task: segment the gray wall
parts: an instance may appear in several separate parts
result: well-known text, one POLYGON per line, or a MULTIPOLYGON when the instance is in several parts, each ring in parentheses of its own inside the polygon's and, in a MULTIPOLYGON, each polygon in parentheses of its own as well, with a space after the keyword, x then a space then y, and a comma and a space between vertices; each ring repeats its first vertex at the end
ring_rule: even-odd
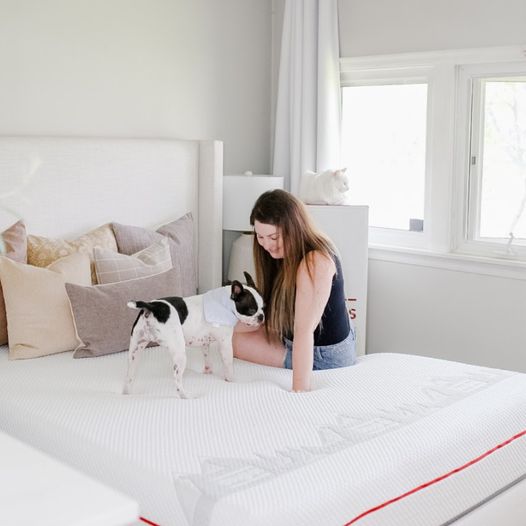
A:
POLYGON ((526 44, 526 2, 521 0, 339 0, 341 56, 355 56, 449 49, 526 44))
POLYGON ((269 0, 25 0, 0 0, 0 134, 86 135, 92 136, 210 138, 224 140, 225 173, 238 173, 249 169, 263 174, 269 170, 270 146, 271 4, 269 0))

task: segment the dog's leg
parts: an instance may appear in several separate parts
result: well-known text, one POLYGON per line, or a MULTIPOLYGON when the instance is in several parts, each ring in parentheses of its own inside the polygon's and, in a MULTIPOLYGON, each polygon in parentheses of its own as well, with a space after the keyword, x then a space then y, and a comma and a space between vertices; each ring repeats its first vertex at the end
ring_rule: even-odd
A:
MULTIPOLYGON (((150 340, 146 338, 144 331, 139 329, 140 330, 134 330, 131 337, 128 355, 128 368, 123 390, 123 394, 129 394, 131 391, 132 385, 134 381, 139 358, 140 355, 148 344, 150 340)), ((137 325, 135 329, 138 329, 137 325)))
POLYGON ((233 350, 231 337, 225 337, 218 340, 219 347, 219 351, 223 362, 224 372, 224 379, 229 382, 233 381, 233 350))
POLYGON ((210 349, 211 343, 208 344, 204 345, 203 344, 202 350, 204 361, 204 366, 203 373, 206 374, 210 374, 212 373, 212 369, 210 361, 210 349))
POLYGON ((187 360, 184 335, 180 326, 168 337, 163 338, 161 343, 167 347, 172 359, 174 378, 177 392, 181 398, 188 398, 183 388, 183 374, 185 370, 187 360))

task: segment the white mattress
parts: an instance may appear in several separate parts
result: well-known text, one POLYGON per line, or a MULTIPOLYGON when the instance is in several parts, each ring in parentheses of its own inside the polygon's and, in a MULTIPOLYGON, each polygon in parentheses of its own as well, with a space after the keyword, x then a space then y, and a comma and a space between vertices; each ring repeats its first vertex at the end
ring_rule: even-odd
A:
POLYGON ((142 516, 162 526, 183 525, 349 525, 430 526, 447 524, 467 510, 521 478, 526 470, 526 375, 413 356, 388 354, 363 356, 354 367, 314 373, 314 392, 299 394, 289 393, 291 372, 235 361, 235 383, 226 383, 217 375, 201 375, 202 361, 199 351, 190 350, 189 370, 185 374, 185 389, 196 398, 184 401, 175 397, 168 354, 160 348, 146 349, 138 370, 135 395, 120 396, 126 365, 126 353, 74 361, 69 353, 28 361, 8 362, 6 349, 0 349, 0 428, 46 451, 139 500, 142 516))

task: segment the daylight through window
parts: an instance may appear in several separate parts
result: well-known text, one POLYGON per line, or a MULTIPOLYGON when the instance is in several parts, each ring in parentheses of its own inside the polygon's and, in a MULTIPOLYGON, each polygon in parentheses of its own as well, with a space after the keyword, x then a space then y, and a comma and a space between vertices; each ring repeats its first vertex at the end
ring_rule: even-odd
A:
POLYGON ((423 230, 425 177, 427 93, 427 84, 423 83, 350 86, 342 88, 342 160, 352 176, 351 204, 369 204, 369 224, 375 227, 419 231, 423 230))

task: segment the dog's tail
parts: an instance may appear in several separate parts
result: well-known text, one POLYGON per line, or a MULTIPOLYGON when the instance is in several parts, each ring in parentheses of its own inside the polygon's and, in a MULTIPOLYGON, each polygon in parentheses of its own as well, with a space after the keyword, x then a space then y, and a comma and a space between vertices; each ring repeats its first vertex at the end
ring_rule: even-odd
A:
POLYGON ((141 309, 137 319, 139 319, 144 313, 144 316, 149 317, 150 313, 156 318, 158 322, 163 323, 167 322, 170 317, 171 306, 169 302, 163 299, 159 300, 154 300, 150 302, 138 301, 131 301, 127 303, 127 307, 134 309, 141 309))

